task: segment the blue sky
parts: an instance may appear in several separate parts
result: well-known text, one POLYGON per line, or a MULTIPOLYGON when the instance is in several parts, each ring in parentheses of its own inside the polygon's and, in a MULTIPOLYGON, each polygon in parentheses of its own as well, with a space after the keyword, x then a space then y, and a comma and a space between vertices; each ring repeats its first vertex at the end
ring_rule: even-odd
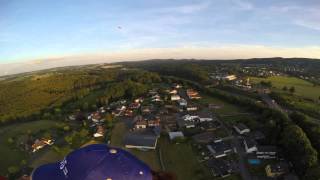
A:
MULTIPOLYGON (((200 49, 209 47, 213 48, 238 46, 271 48, 275 50, 285 48, 285 52, 290 54, 290 48, 296 52, 296 50, 307 51, 311 48, 320 48, 320 0, 314 0, 201 0, 113 0, 67 0, 63 1, 45 0, 0 0, 0 63, 6 63, 47 58, 52 57, 110 52, 126 52, 139 49, 142 54, 144 49, 163 49, 193 47, 200 49)), ((309 56, 320 58, 319 54, 313 55, 309 56)))

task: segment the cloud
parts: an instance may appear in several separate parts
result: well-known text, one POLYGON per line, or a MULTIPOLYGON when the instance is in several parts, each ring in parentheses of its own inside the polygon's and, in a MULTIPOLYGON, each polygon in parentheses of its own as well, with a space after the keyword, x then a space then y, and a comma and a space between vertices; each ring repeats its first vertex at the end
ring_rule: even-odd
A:
POLYGON ((202 1, 204 2, 190 4, 178 6, 172 7, 161 8, 154 11, 156 12, 161 13, 173 13, 190 14, 195 13, 209 8, 211 4, 211 2, 207 1, 202 1))
POLYGON ((268 9, 272 12, 277 14, 284 15, 295 25, 296 25, 310 29, 316 30, 320 30, 320 14, 319 12, 320 6, 315 4, 311 6, 312 5, 306 5, 288 4, 286 5, 272 6, 268 9))
POLYGON ((241 10, 252 10, 254 9, 254 5, 251 3, 247 1, 243 0, 232 0, 233 4, 236 5, 237 8, 241 10))

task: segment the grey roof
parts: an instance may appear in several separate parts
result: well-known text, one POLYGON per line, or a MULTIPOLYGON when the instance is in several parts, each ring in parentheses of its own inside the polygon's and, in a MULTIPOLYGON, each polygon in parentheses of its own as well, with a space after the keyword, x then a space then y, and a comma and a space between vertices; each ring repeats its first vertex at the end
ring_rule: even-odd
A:
POLYGON ((257 148, 259 153, 260 152, 277 152, 278 150, 279 149, 275 146, 259 146, 257 148))
POLYGON ((214 154, 220 154, 220 153, 224 154, 225 150, 226 151, 232 150, 231 144, 224 141, 220 141, 222 142, 210 143, 212 144, 208 145, 208 149, 214 154))
POLYGON ((248 147, 249 148, 253 147, 257 145, 257 142, 253 139, 249 138, 245 138, 244 140, 248 147))
POLYGON ((238 124, 234 126, 236 127, 241 131, 246 130, 244 129, 249 129, 245 124, 241 123, 238 124))
POLYGON ((157 136, 153 135, 146 134, 140 134, 131 133, 127 134, 124 141, 125 143, 125 145, 138 146, 154 147, 156 146, 157 136))

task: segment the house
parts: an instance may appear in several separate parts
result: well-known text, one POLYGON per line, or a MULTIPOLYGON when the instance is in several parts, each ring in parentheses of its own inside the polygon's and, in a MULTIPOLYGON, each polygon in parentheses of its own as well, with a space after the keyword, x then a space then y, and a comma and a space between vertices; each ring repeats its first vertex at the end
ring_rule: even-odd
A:
POLYGON ((157 95, 152 96, 152 100, 150 100, 154 102, 158 102, 162 101, 160 95, 156 94, 157 95))
POLYGON ((199 119, 199 116, 195 115, 191 115, 187 114, 188 115, 185 115, 181 118, 185 121, 196 121, 194 120, 199 119))
POLYGON ((182 98, 178 100, 178 103, 179 105, 184 107, 185 105, 186 107, 188 103, 187 102, 185 99, 182 98))
POLYGON ((131 109, 139 109, 140 107, 140 103, 138 102, 134 102, 130 104, 129 107, 131 109))
POLYGON ((232 149, 231 144, 225 141, 218 141, 220 142, 215 142, 208 145, 207 146, 208 149, 212 154, 215 158, 218 158, 226 156, 227 154, 232 152, 232 149))
POLYGON ((266 175, 269 177, 275 178, 283 175, 289 172, 289 165, 287 163, 283 162, 280 162, 275 164, 269 165, 268 165, 265 167, 266 175))
POLYGON ((156 119, 151 119, 147 121, 148 125, 148 127, 159 127, 160 125, 160 118, 158 117, 154 118, 156 119))
POLYGON ((179 92, 175 89, 173 89, 169 91, 169 94, 173 94, 174 95, 178 93, 179 92))
POLYGON ((171 95, 171 101, 177 101, 181 99, 179 95, 171 95))
POLYGON ((188 105, 186 108, 187 111, 197 111, 198 109, 198 107, 193 105, 188 105))
POLYGON ((127 109, 126 111, 125 109, 124 115, 128 117, 132 117, 133 115, 133 111, 131 109, 127 109))
POLYGON ((210 169, 212 172, 214 176, 221 177, 223 178, 229 176, 232 172, 232 167, 231 163, 225 160, 219 159, 213 159, 213 158, 208 160, 207 165, 210 169))
POLYGON ((140 121, 136 121, 134 126, 136 130, 137 129, 143 129, 147 128, 148 124, 149 123, 145 120, 138 120, 140 121))
POLYGON ((182 119, 179 119, 177 122, 177 123, 180 129, 181 128, 187 128, 187 129, 191 128, 195 128, 195 122, 193 121, 186 121, 182 119))
POLYGON ((198 123, 197 126, 204 130, 211 131, 216 130, 216 129, 221 127, 221 123, 217 121, 205 121, 198 123))
POLYGON ((35 152, 41 149, 47 145, 53 145, 54 143, 54 141, 50 139, 44 139, 44 138, 40 140, 38 139, 37 138, 32 146, 32 152, 35 152))
POLYGON ((151 112, 153 108, 154 107, 148 106, 142 106, 141 109, 142 113, 146 114, 151 113, 151 112))
POLYGON ((93 136, 96 137, 103 137, 105 133, 105 129, 101 126, 97 126, 97 130, 96 133, 95 132, 93 136))
POLYGON ((133 149, 148 150, 152 150, 156 149, 158 137, 154 135, 148 134, 140 134, 130 133, 126 135, 124 142, 126 148, 133 149))
POLYGON ((278 150, 276 146, 259 146, 258 145, 256 154, 257 158, 262 159, 275 159, 277 156, 278 150))
POLYGON ((243 143, 247 154, 248 153, 252 153, 257 151, 258 149, 257 150, 257 145, 256 141, 250 138, 244 138, 243 143))
POLYGON ((182 85, 178 84, 174 84, 173 87, 174 88, 178 89, 182 88, 182 85))
POLYGON ((188 97, 190 98, 188 99, 198 99, 202 98, 200 97, 198 92, 192 89, 187 89, 187 93, 186 91, 188 97))
POLYGON ((198 114, 199 120, 200 122, 204 122, 213 121, 213 119, 211 113, 205 112, 199 112, 198 114))
POLYGON ((140 97, 136 99, 135 98, 134 103, 139 103, 139 104, 143 102, 144 99, 141 97, 140 97))
POLYGON ((208 107, 211 109, 221 109, 222 107, 222 105, 213 104, 209 104, 208 107))
POLYGON ((92 114, 91 120, 96 123, 99 123, 102 119, 102 118, 99 112, 96 112, 92 114))
POLYGON ((242 135, 246 133, 249 133, 250 131, 250 130, 247 126, 242 123, 240 123, 238 124, 233 126, 233 127, 236 131, 237 132, 242 135))
POLYGON ((184 134, 180 131, 175 131, 177 132, 170 132, 168 133, 170 140, 173 140, 177 138, 184 138, 184 134))
POLYGON ((193 141, 200 144, 207 144, 211 142, 218 143, 216 142, 221 142, 222 140, 221 138, 217 136, 212 132, 202 132, 204 133, 197 134, 193 136, 192 137, 193 141))

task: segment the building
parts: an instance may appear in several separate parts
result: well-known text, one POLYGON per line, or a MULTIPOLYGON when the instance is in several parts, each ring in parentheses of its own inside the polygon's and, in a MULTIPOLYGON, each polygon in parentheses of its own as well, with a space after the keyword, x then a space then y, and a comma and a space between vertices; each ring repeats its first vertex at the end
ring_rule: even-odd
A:
POLYGON ((215 158, 218 158, 226 156, 227 154, 232 152, 232 149, 231 144, 225 141, 221 141, 213 143, 212 143, 208 145, 207 146, 208 149, 212 154, 215 158))
POLYGON ((157 118, 150 120, 147 121, 148 125, 148 127, 159 127, 160 125, 160 118, 157 117, 157 118))
POLYGON ((238 124, 233 126, 233 127, 236 131, 237 132, 242 135, 246 133, 249 133, 250 131, 250 130, 247 126, 242 123, 240 123, 238 124))
POLYGON ((186 108, 187 111, 197 111, 198 109, 198 107, 193 105, 188 105, 186 108))
POLYGON ((35 152, 41 149, 47 145, 53 145, 54 143, 54 141, 50 139, 40 139, 42 140, 36 139, 33 145, 32 146, 32 152, 35 152))
POLYGON ((93 136, 96 137, 103 137, 105 133, 105 129, 101 126, 98 126, 97 129, 96 134, 95 132, 93 136))
POLYGON ((207 144, 211 142, 218 143, 216 142, 221 142, 222 140, 223 139, 213 134, 215 133, 212 132, 202 132, 204 133, 197 134, 193 136, 192 137, 193 141, 197 143, 203 144, 207 144))
POLYGON ((192 89, 187 89, 187 93, 186 91, 188 97, 190 98, 188 99, 200 99, 201 98, 198 92, 192 89))
POLYGON ((148 150, 152 150, 156 149, 158 137, 154 135, 148 134, 138 134, 130 133, 126 135, 124 142, 126 148, 133 149, 148 150))
POLYGON ((134 126, 136 130, 137 129, 143 129, 147 128, 148 124, 149 123, 145 120, 140 120, 136 121, 134 126))
POLYGON ((179 95, 171 95, 171 101, 177 101, 181 99, 179 95))
POLYGON ((257 158, 262 159, 275 159, 277 156, 278 150, 276 146, 259 146, 258 145, 256 154, 257 158))
POLYGON ((213 121, 212 114, 208 112, 199 112, 198 114, 199 120, 200 122, 204 122, 213 121))
POLYGON ((289 165, 287 163, 283 162, 280 162, 275 164, 269 165, 268 165, 265 167, 266 175, 269 177, 275 178, 283 175, 289 172, 289 165))
POLYGON ((214 176, 221 177, 223 178, 229 176, 232 172, 232 168, 231 163, 228 162, 224 160, 220 159, 210 159, 209 161, 208 159, 207 165, 210 169, 214 176))
POLYGON ((257 150, 257 145, 256 141, 250 138, 245 138, 243 141, 244 146, 246 151, 246 153, 252 153, 257 151, 258 149, 257 150))
POLYGON ((175 89, 173 89, 169 91, 169 94, 173 94, 173 95, 178 93, 179 92, 175 89))
POLYGON ((194 121, 200 118, 198 117, 200 116, 195 115, 191 115, 187 114, 188 115, 185 115, 181 118, 185 121, 194 121))
POLYGON ((92 114, 91 118, 93 122, 98 123, 102 120, 102 118, 99 112, 96 112, 92 114))
POLYGON ((170 132, 168 133, 170 140, 173 140, 177 138, 184 138, 184 134, 180 131, 175 131, 177 132, 170 132))
POLYGON ((178 100, 178 104, 181 106, 187 106, 188 104, 186 100, 182 98, 178 100))

